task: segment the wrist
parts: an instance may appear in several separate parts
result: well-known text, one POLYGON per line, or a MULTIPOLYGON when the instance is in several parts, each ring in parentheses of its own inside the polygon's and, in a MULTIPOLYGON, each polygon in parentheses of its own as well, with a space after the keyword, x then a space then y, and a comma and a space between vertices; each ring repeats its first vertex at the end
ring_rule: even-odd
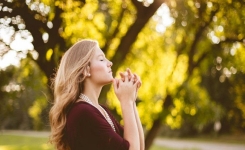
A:
POLYGON ((130 107, 136 105, 134 103, 136 102, 133 101, 120 101, 121 107, 126 107, 124 108, 130 107))

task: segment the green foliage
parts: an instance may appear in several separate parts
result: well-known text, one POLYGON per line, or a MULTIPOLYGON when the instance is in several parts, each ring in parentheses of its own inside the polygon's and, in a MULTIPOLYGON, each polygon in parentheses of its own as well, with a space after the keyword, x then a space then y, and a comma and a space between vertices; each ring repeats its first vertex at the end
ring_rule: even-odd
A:
POLYGON ((232 131, 243 130, 244 126, 243 116, 244 116, 244 101, 242 97, 244 97, 244 72, 243 68, 245 60, 243 57, 244 50, 244 46, 239 44, 240 43, 236 43, 231 45, 226 43, 226 50, 222 53, 215 59, 214 64, 210 64, 208 73, 203 77, 203 84, 209 92, 210 96, 226 110, 226 116, 222 119, 226 127, 231 129, 232 131), (220 82, 213 82, 218 81, 220 82))
POLYGON ((2 109, 1 110, 1 128, 8 128, 13 129, 17 128, 24 129, 35 129, 37 130, 44 129, 46 125, 46 119, 48 118, 42 116, 43 112, 47 106, 49 97, 48 93, 49 93, 47 86, 46 88, 47 80, 43 74, 32 60, 26 58, 26 59, 22 60, 20 66, 18 67, 11 66, 7 68, 5 73, 10 72, 13 74, 12 75, 2 87, 2 91, 5 92, 1 100, 7 105, 1 105, 2 109))
MULTIPOLYGON (((8 85, 11 79, 14 75, 14 68, 13 66, 9 66, 6 70, 0 70, 0 83, 1 87, 0 92, 0 101, 1 103, 0 108, 1 112, 0 113, 0 117, 2 121, 1 122, 1 127, 3 122, 2 122, 4 117, 7 116, 12 113, 13 109, 12 104, 13 106, 13 99, 12 99, 16 94, 18 92, 14 91, 13 90, 12 94, 9 93, 10 89, 5 85, 8 85), (10 100, 6 100, 6 97, 10 98, 8 99, 10 100)), ((17 88, 18 87, 19 90, 19 86, 17 86, 16 86, 16 90, 17 88)))
POLYGON ((110 44, 109 49, 111 54, 106 54, 110 56, 114 54, 115 50, 119 43, 121 38, 127 31, 130 25, 134 22, 135 12, 131 5, 128 1, 124 2, 119 0, 111 1, 98 1, 90 0, 92 1, 87 1, 85 5, 81 9, 81 5, 79 1, 71 3, 67 2, 69 4, 65 6, 65 11, 62 15, 65 25, 64 31, 62 35, 65 39, 69 39, 68 43, 74 43, 80 39, 89 38, 98 40, 102 48, 106 44, 107 40, 113 39, 110 44), (118 33, 114 36, 116 37, 111 37, 115 31, 115 28, 119 27, 118 33), (122 18, 118 18, 121 14, 119 13, 123 13, 122 20, 121 22, 117 22, 122 18))
MULTIPOLYGON (((140 76, 143 83, 138 95, 138 109, 142 122, 147 130, 151 130, 154 122, 159 118, 172 129, 181 128, 191 128, 200 133, 208 128, 212 130, 212 124, 216 121, 221 121, 223 131, 244 131, 245 127, 244 83, 245 61, 244 41, 245 37, 244 19, 245 15, 244 2, 237 0, 212 0, 208 1, 204 0, 197 1, 191 0, 172 0, 166 2, 174 23, 163 32, 157 29, 161 23, 158 19, 164 12, 157 12, 142 29, 136 33, 138 39, 131 41, 130 37, 124 38, 128 32, 135 32, 130 29, 138 18, 138 11, 151 7, 139 7, 143 4, 134 5, 133 1, 122 1, 118 0, 110 1, 101 0, 99 1, 89 0, 85 2, 72 0, 58 0, 54 2, 49 0, 42 0, 42 2, 50 7, 49 13, 39 18, 39 22, 35 22, 39 28, 32 30, 35 48, 40 55, 36 62, 44 73, 46 78, 33 62, 28 59, 24 60, 19 68, 11 67, 1 72, 0 84, 2 88, 0 96, 2 101, 0 119, 4 120, 3 127, 12 124, 16 127, 26 118, 26 124, 32 124, 28 128, 40 129, 44 126, 43 121, 44 109, 47 108, 48 91, 46 86, 44 86, 64 51, 79 39, 90 38, 98 40, 102 49, 108 58, 113 59, 116 54, 126 55, 125 59, 113 62, 116 66, 120 66, 115 73, 118 77, 118 72, 123 71, 128 67, 140 76), (45 44, 40 41, 40 36, 45 32, 49 33, 50 40, 45 44), (11 83, 18 86, 17 90, 6 91, 6 87, 11 83), (51 30, 46 27, 47 21, 52 21, 54 26, 51 30), (122 43, 130 45, 130 49, 124 47, 117 51, 122 43), (169 94, 171 97, 170 104, 166 106, 166 98, 169 94), (16 117, 16 114, 22 114, 22 117, 16 117), (128 38, 133 45, 127 43, 128 38), (62 38, 67 42, 57 39, 62 38), (41 34, 35 32, 39 30, 41 34)), ((107 102, 110 107, 116 109, 120 115, 119 103, 111 89, 107 95, 109 100, 107 102)), ((139 19, 144 20, 145 16, 139 19)), ((26 23, 28 28, 28 19, 26 23)))
POLYGON ((183 84, 179 93, 177 96, 180 100, 181 101, 185 104, 180 111, 181 115, 184 119, 183 120, 183 124, 188 124, 194 127, 198 132, 202 132, 206 125, 212 124, 213 122, 221 120, 224 115, 224 109, 216 102, 210 98, 209 94, 205 88, 201 86, 201 82, 200 77, 193 77, 187 82, 183 84))
MULTIPOLYGON (((172 50, 165 51, 161 50, 163 45, 158 43, 164 43, 161 37, 161 34, 157 33, 154 28, 148 28, 148 26, 154 26, 154 22, 150 22, 149 24, 140 34, 132 49, 132 53, 128 55, 124 63, 118 72, 123 71, 128 67, 135 72, 141 77, 143 84, 139 91, 139 97, 138 97, 141 101, 138 105, 140 115, 142 119, 143 125, 144 123, 149 130, 154 120, 162 110, 163 99, 166 95, 166 88, 173 90, 177 87, 182 83, 184 79, 185 65, 186 60, 185 56, 177 58, 176 57, 176 52, 172 50), (175 67, 176 58, 179 59, 175 67), (173 77, 171 76, 174 71, 173 77)), ((119 103, 115 101, 115 97, 113 97, 112 90, 109 96, 109 104, 119 109, 119 103)))
MULTIPOLYGON (((233 90, 238 84, 234 81, 236 74, 231 71, 244 73, 244 61, 242 52, 244 51, 241 41, 244 32, 237 33, 237 30, 241 31, 243 30, 240 25, 242 16, 244 16, 244 12, 238 12, 233 9, 231 14, 224 10, 227 8, 229 10, 237 6, 243 5, 237 1, 231 4, 224 2, 212 1, 205 3, 204 1, 196 2, 189 0, 187 1, 173 1, 169 2, 170 9, 175 20, 174 24, 166 30, 164 34, 158 33, 155 29, 157 23, 151 20, 141 32, 133 46, 130 54, 128 54, 126 60, 120 68, 118 72, 123 71, 127 66, 141 76, 143 84, 139 92, 139 98, 138 109, 143 123, 147 129, 151 128, 154 121, 163 110, 168 108, 161 107, 164 103, 166 95, 170 93, 173 98, 173 104, 171 109, 164 122, 172 128, 181 128, 182 124, 201 132, 216 121, 222 120, 227 117, 224 115, 227 110, 231 110, 230 117, 242 121, 241 117, 244 113, 244 107, 241 94, 237 93, 242 91, 240 86, 233 90), (217 84, 216 89, 211 89, 203 84, 207 80, 203 77, 209 74, 209 77, 213 76, 211 72, 220 72, 220 78, 216 78, 208 85, 217 84), (235 92, 231 98, 222 96, 223 90, 217 92, 219 87, 223 87, 228 94, 229 89, 235 92), (226 23, 229 20, 224 18, 223 14, 228 18, 233 14, 237 21, 226 23), (222 71, 212 67, 218 68, 219 64, 214 61, 221 58, 222 60, 222 71), (223 78, 233 83, 229 85, 222 85, 223 78), (237 99, 232 109, 226 107, 231 105, 233 99, 237 99), (217 100, 222 97, 227 103, 217 100), (239 113, 235 113, 234 107, 239 109, 239 113), (214 98, 212 93, 217 93, 214 98), (229 43, 235 41, 234 45, 229 43), (233 28, 229 28, 231 23, 233 28), (229 36, 232 32, 233 37, 229 36), (230 73, 232 77, 228 77, 230 73)), ((119 104, 116 100, 115 96, 111 90, 108 95, 109 103, 110 107, 119 109, 119 104)), ((239 123, 242 127, 245 123, 239 123)), ((122 112, 118 111, 119 115, 122 112)))
MULTIPOLYGON (((177 88, 177 95, 173 96, 177 99, 178 103, 182 102, 183 114, 181 114, 182 118, 187 122, 191 120, 191 124, 199 131, 208 126, 216 120, 226 120, 227 116, 223 114, 228 110, 233 110, 236 106, 230 108, 232 102, 239 94, 232 94, 231 92, 234 86, 232 83, 236 84, 238 82, 232 82, 236 75, 242 73, 242 69, 237 69, 241 67, 235 65, 235 58, 242 56, 234 54, 239 48, 243 49, 244 42, 244 29, 240 24, 245 24, 242 20, 244 17, 244 12, 233 8, 240 8, 243 3, 239 1, 225 2, 227 1, 211 1, 207 2, 203 1, 196 2, 191 0, 186 1, 171 1, 169 4, 172 14, 175 19, 175 24, 167 31, 164 37, 168 38, 167 46, 173 46, 178 53, 185 54, 188 58, 188 70, 186 80, 183 85, 177 88), (226 18, 234 18, 234 21, 230 21, 226 18), (207 82, 207 78, 213 78, 213 80, 207 82), (169 34, 172 33, 177 33, 173 31, 179 31, 178 34, 169 34)), ((176 105, 170 115, 181 113, 176 105)), ((230 123, 223 121, 223 130, 227 131, 225 125, 230 123)), ((235 114, 240 117, 242 111, 235 110, 231 112, 240 112, 235 114)), ((240 60, 240 66, 243 66, 245 60, 240 60)), ((239 103, 241 108, 243 103, 241 100, 239 103)), ((240 125, 244 123, 236 123, 240 125)), ((235 118, 241 118, 233 116, 235 118)))

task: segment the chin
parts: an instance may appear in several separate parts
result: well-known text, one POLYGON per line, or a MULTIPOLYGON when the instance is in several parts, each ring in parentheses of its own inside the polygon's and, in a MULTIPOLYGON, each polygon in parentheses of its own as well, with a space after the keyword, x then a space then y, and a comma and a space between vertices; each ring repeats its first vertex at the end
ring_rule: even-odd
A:
POLYGON ((107 84, 111 84, 113 82, 113 78, 110 80, 109 80, 107 84))
POLYGON ((104 81, 100 83, 104 86, 105 85, 111 84, 113 82, 113 78, 109 79, 105 81, 104 81))

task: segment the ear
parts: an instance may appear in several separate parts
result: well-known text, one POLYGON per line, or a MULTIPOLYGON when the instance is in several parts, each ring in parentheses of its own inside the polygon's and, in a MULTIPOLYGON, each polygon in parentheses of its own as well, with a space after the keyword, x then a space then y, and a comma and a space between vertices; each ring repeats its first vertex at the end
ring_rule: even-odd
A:
POLYGON ((91 77, 89 76, 91 76, 90 71, 90 66, 88 64, 85 69, 85 76, 91 77))

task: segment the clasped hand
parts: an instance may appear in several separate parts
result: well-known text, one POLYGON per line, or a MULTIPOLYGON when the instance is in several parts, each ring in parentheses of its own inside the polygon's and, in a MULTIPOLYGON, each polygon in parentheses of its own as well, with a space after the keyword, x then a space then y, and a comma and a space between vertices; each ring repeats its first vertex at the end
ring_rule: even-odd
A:
POLYGON ((113 85, 115 93, 120 102, 125 102, 132 101, 134 102, 136 100, 137 96, 138 89, 139 89, 142 83, 139 76, 134 73, 132 73, 130 69, 127 69, 126 71, 122 73, 121 71, 120 75, 122 77, 119 79, 115 78, 113 81, 113 85))

